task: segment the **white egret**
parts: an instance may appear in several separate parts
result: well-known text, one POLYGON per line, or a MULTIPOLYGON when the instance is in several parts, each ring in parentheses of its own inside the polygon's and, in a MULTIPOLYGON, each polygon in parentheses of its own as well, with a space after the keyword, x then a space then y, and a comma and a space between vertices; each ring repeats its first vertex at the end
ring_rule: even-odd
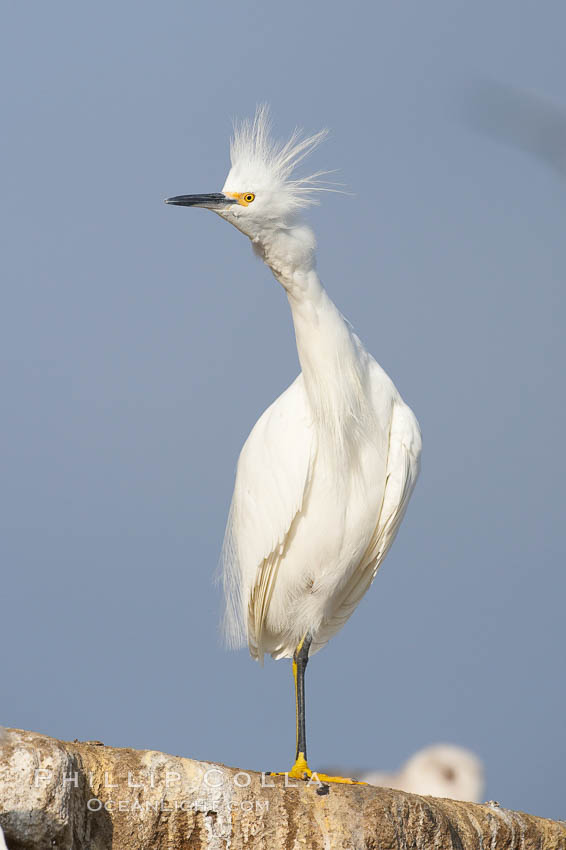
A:
POLYGON ((346 622, 369 587, 398 530, 418 474, 421 439, 417 421, 388 376, 365 349, 327 294, 315 272, 315 239, 311 229, 300 220, 300 213, 321 189, 321 171, 301 179, 293 175, 295 168, 326 135, 322 132, 306 138, 297 130, 284 145, 271 140, 267 107, 259 107, 253 120, 237 124, 231 144, 231 167, 221 193, 172 197, 165 203, 211 209, 251 239, 254 251, 263 259, 287 294, 294 324, 301 374, 259 418, 241 451, 223 551, 223 577, 226 599, 225 632, 232 647, 247 643, 252 657, 261 661, 266 652, 277 658, 292 658, 296 697, 297 738, 296 759, 289 776, 310 779, 305 734, 304 676, 309 656, 323 647, 346 622))

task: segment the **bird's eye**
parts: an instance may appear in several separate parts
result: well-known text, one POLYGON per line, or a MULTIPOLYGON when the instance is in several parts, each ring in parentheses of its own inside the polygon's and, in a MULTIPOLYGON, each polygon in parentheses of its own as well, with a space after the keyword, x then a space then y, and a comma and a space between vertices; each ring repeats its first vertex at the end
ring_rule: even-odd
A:
POLYGON ((255 194, 251 193, 247 193, 242 197, 244 197, 244 201, 249 204, 249 203, 253 202, 255 198, 255 194))

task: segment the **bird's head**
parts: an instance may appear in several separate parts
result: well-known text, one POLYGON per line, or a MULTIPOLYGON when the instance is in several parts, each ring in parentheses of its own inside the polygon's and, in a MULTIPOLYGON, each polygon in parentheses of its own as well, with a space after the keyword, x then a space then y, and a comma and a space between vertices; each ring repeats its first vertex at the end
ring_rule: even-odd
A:
POLYGON ((317 172, 302 178, 293 177, 294 168, 326 137, 326 131, 321 131, 311 136, 305 136, 297 129, 286 143, 280 143, 272 140, 268 107, 259 106, 253 119, 236 123, 230 149, 231 167, 221 192, 210 194, 182 195, 167 199, 165 203, 183 206, 195 206, 212 210, 235 226, 256 243, 266 243, 278 232, 296 226, 298 215, 301 209, 316 202, 316 192, 332 189, 321 181, 321 177, 328 172, 317 172))

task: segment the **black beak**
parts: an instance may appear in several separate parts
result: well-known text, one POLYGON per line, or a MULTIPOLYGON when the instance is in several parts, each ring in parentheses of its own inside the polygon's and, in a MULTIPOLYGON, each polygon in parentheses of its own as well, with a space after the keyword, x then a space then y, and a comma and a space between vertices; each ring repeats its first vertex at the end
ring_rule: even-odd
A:
POLYGON ((200 194, 176 196, 165 200, 166 204, 186 206, 198 206, 213 209, 238 202, 234 199, 228 197, 222 193, 213 193, 211 194, 200 194))

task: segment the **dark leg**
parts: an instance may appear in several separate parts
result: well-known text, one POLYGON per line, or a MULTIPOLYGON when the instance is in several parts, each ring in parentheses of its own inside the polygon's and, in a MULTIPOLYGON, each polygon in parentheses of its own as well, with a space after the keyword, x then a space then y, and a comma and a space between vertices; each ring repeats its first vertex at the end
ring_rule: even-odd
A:
POLYGON ((293 656, 293 671, 295 684, 296 698, 296 756, 297 762, 301 756, 306 763, 307 758, 306 737, 305 704, 305 698, 304 679, 312 638, 308 632, 298 645, 293 656))
POLYGON ((328 793, 328 787, 325 783, 332 782, 354 784, 364 784, 348 778, 329 776, 319 773, 314 774, 309 767, 307 761, 304 676, 309 657, 309 652, 312 642, 312 635, 307 632, 297 646, 293 656, 293 673, 295 685, 296 705, 296 761, 292 768, 286 774, 289 778, 305 780, 314 779, 320 786, 317 793, 328 793))

